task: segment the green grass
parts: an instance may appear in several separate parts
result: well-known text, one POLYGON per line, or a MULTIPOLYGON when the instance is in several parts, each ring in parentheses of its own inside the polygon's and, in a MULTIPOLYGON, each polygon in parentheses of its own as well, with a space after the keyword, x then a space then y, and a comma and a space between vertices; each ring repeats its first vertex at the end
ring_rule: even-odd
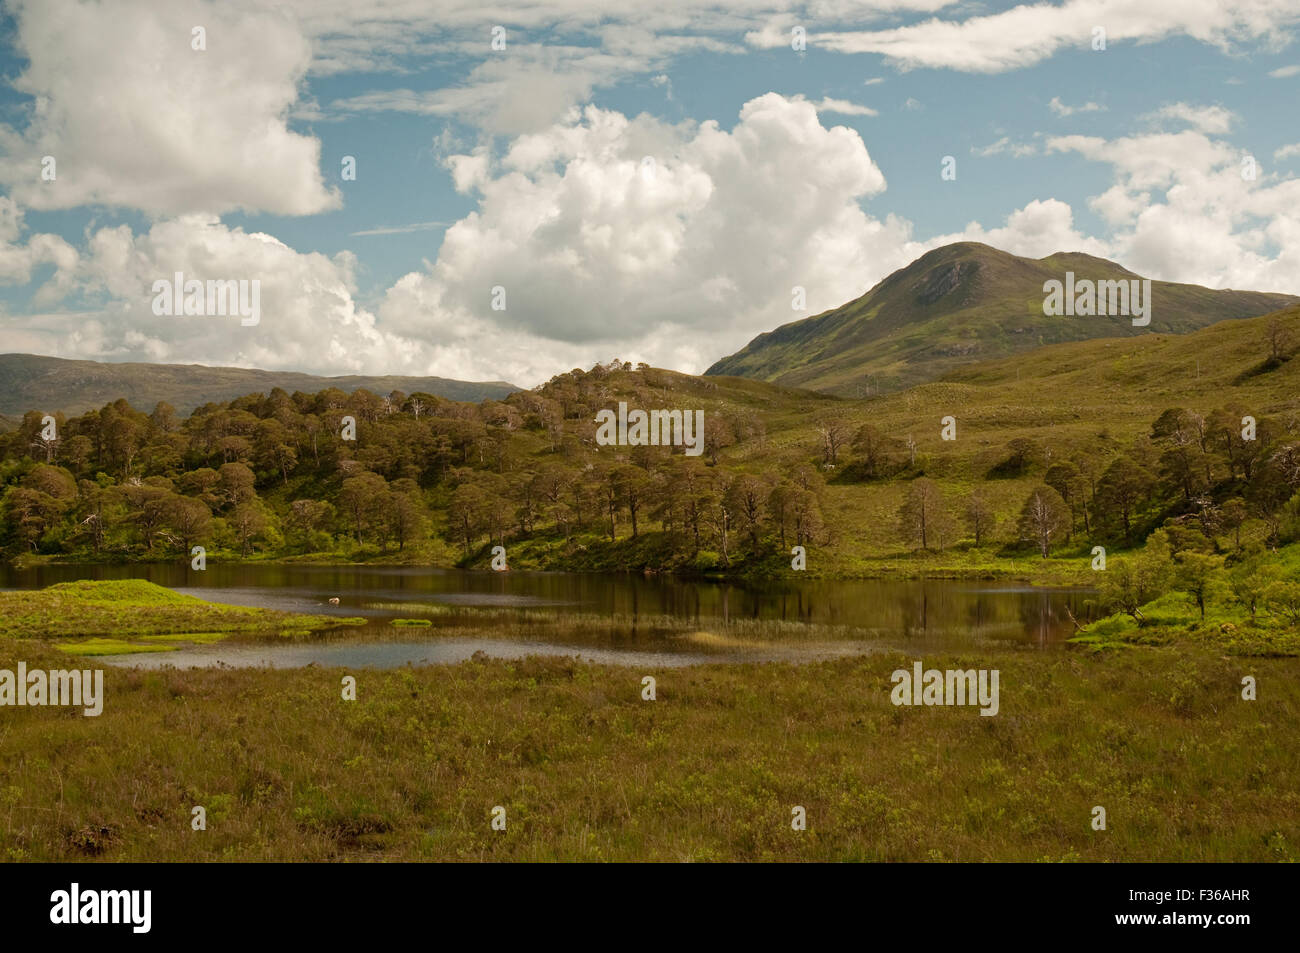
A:
POLYGON ((94 637, 86 639, 58 644, 54 648, 68 654, 89 657, 126 654, 140 652, 163 652, 175 650, 176 646, 143 643, 111 638, 94 637))
POLYGON ((59 584, 40 590, 0 592, 0 641, 22 639, 60 640, 64 651, 86 655, 100 655, 131 651, 166 651, 173 647, 145 642, 149 638, 182 642, 209 642, 235 634, 293 636, 348 623, 364 623, 365 619, 340 619, 210 603, 142 580, 82 581, 59 584))
MULTIPOLYGON (((889 703, 890 673, 915 657, 894 653, 797 666, 773 664, 642 671, 561 660, 488 661, 387 671, 357 671, 358 701, 340 700, 341 669, 106 671, 104 714, 87 719, 56 708, 8 709, 0 767, 0 858, 37 861, 432 860, 1294 861, 1300 859, 1300 765, 1293 744, 1300 725, 1300 659, 1235 659, 1195 646, 1096 654, 1008 651, 990 655, 926 655, 927 667, 998 667, 1002 711, 988 719, 972 708, 898 708, 889 703), (1258 678, 1259 701, 1240 700, 1240 682, 1247 673, 1258 678), (488 815, 496 804, 507 809, 507 831, 492 832, 488 815), (641 701, 641 677, 657 676, 657 701, 641 701), (191 808, 207 807, 208 830, 190 830, 191 808), (1094 805, 1107 808, 1108 830, 1089 827, 1094 805), (794 805, 807 810, 807 831, 789 829, 794 805)), ((28 665, 53 664, 54 654, 32 644, 21 653, 28 665)), ((17 643, 0 643, 0 667, 14 668, 17 643)))
POLYGON ((199 644, 211 644, 226 639, 228 634, 219 632, 200 632, 198 633, 180 633, 142 636, 140 641, 148 643, 176 643, 199 644))

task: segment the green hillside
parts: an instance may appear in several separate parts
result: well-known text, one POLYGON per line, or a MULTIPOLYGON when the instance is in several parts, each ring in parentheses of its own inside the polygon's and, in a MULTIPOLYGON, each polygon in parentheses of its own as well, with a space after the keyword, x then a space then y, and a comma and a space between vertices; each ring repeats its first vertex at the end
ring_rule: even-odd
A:
POLYGON ((1051 317, 1043 314, 1045 281, 1064 281, 1067 270, 1092 281, 1131 279, 1139 277, 1113 262, 1080 253, 1062 253, 1038 260, 1018 257, 978 243, 956 243, 930 252, 886 278, 864 295, 834 310, 762 333, 740 351, 715 363, 705 374, 743 376, 849 396, 865 396, 894 391, 937 378, 965 364, 1023 353, 1041 345, 1106 337, 1136 337, 1151 333, 1187 333, 1224 320, 1262 315, 1300 300, 1289 295, 1209 289, 1193 285, 1152 281, 1153 306, 1150 326, 1134 328, 1129 317, 1051 317))
POLYGON ((699 377, 620 362, 561 374, 537 389, 477 404, 329 389, 314 395, 279 391, 201 407, 187 418, 141 412, 122 400, 78 417, 60 417, 57 441, 43 441, 40 415, 29 411, 16 431, 0 435, 0 546, 13 558, 175 559, 199 541, 224 559, 279 558, 487 566, 492 545, 506 546, 513 569, 763 574, 790 573, 792 545, 806 547, 809 573, 842 576, 896 574, 1007 576, 1049 582, 1088 582, 1092 546, 1118 553, 1139 548, 1152 532, 1171 527, 1180 550, 1191 546, 1224 556, 1264 544, 1277 549, 1300 537, 1300 323, 1300 305, 1265 317, 1225 322, 1187 335, 1152 334, 1046 346, 1022 356, 972 365, 904 391, 858 401, 736 377, 699 377), (605 446, 596 441, 596 414, 623 401, 632 408, 702 410, 706 426, 698 457, 669 446, 605 446), (1042 541, 1026 523, 1026 506, 1037 498, 1054 522, 1042 541), (1256 419, 1257 439, 1244 441, 1240 433, 1245 416, 1256 419), (356 419, 355 441, 340 434, 345 414, 356 419), (942 439, 945 417, 953 417, 955 440, 942 439))
POLYGON ((227 401, 255 392, 267 393, 276 388, 314 392, 331 386, 350 393, 361 388, 384 395, 396 389, 408 393, 423 392, 454 400, 500 399, 519 388, 504 382, 467 382, 434 377, 384 376, 321 377, 302 373, 228 367, 139 363, 108 363, 24 354, 0 354, 0 414, 21 416, 26 411, 39 408, 46 413, 80 413, 124 397, 135 406, 150 408, 162 400, 185 414, 204 403, 227 401))

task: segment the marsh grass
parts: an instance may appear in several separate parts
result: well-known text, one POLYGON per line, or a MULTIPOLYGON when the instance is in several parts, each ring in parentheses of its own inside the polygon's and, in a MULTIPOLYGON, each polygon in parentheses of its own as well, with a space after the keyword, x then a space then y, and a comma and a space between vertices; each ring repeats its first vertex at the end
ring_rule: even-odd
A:
MULTIPOLYGON (((889 702, 892 670, 910 667, 915 656, 891 653, 807 664, 717 665, 658 671, 585 664, 567 659, 489 660, 398 670, 107 670, 105 711, 96 719, 58 708, 6 709, 0 759, 0 857, 17 860, 767 860, 1272 861, 1300 859, 1300 762, 1293 742, 1300 724, 1300 659, 1236 659, 1194 647, 1095 654, 1020 652, 924 655, 928 668, 998 667, 1001 674, 1001 712, 989 719, 972 708, 897 708, 889 702), (1240 680, 1247 673, 1259 679, 1259 701, 1240 700, 1240 680), (507 832, 491 831, 488 812, 498 803, 507 808, 507 832), (357 676, 358 701, 340 700, 340 677, 357 676), (642 675, 658 678, 658 700, 641 701, 642 675), (208 808, 208 831, 189 829, 194 805, 208 808), (807 808, 808 831, 790 830, 792 806, 807 808), (1091 830, 1092 806, 1106 806, 1108 831, 1091 830)), ((52 651, 37 644, 0 643, 0 666, 54 664, 52 651)))

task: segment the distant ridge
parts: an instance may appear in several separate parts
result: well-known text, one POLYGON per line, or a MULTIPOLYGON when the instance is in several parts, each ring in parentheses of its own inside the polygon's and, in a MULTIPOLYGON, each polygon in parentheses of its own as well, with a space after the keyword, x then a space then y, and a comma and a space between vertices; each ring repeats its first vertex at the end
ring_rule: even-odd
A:
POLYGON ((864 295, 828 312, 787 324, 756 337, 741 350, 715 363, 705 374, 742 376, 845 396, 868 396, 930 381, 971 362, 1003 358, 1047 344, 1150 333, 1188 333, 1227 319, 1256 317, 1300 302, 1294 295, 1215 289, 1152 280, 1153 315, 1149 327, 1133 327, 1129 317, 1051 317, 1043 314, 1044 282, 1063 281, 1068 270, 1080 279, 1115 280, 1141 277, 1113 262, 1082 253, 1059 253, 1040 259, 1022 258, 980 243, 964 242, 936 248, 879 282, 864 295))
POLYGON ((437 377, 393 376, 357 376, 322 377, 303 373, 189 364, 111 363, 12 353, 0 355, 0 414, 19 417, 29 410, 75 414, 100 407, 122 397, 139 409, 149 410, 161 400, 171 404, 183 415, 206 403, 227 401, 253 393, 267 393, 277 387, 289 391, 317 392, 332 386, 349 393, 363 388, 384 396, 397 389, 407 394, 422 392, 457 401, 477 402, 486 399, 500 399, 522 388, 505 382, 468 382, 437 377))

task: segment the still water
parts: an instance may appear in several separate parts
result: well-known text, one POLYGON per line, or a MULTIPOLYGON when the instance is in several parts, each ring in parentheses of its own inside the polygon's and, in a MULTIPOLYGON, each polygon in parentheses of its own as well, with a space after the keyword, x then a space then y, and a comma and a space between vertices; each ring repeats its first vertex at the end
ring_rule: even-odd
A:
POLYGON ((668 666, 706 662, 797 661, 901 648, 908 651, 973 650, 1011 645, 1058 649, 1073 632, 1067 609, 1080 616, 1088 591, 954 580, 833 580, 730 582, 685 580, 664 576, 527 572, 500 573, 406 567, 344 567, 249 564, 210 565, 204 573, 190 570, 187 564, 104 566, 48 566, 25 570, 0 569, 0 588, 33 588, 76 579, 142 578, 210 601, 325 615, 365 617, 366 626, 346 626, 310 642, 287 644, 235 642, 188 646, 172 652, 102 657, 105 663, 141 666, 306 666, 390 667, 463 661, 479 652, 496 657, 535 655, 575 656, 605 663, 668 666), (437 619, 436 627, 393 627, 393 618, 437 619), (499 610, 476 624, 473 610, 448 616, 446 608, 499 610), (553 622, 576 613, 587 621, 571 631, 553 622), (469 637, 441 627, 449 620, 479 630, 469 637))

